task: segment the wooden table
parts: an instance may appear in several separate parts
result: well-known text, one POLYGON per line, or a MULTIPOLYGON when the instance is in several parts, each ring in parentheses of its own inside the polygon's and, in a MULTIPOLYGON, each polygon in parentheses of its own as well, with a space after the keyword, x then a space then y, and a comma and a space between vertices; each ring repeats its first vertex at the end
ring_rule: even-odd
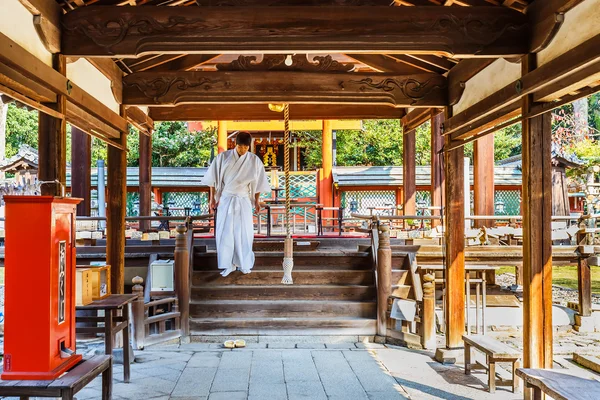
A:
POLYGON ((123 330, 123 344, 124 382, 129 383, 130 379, 130 368, 129 345, 130 340, 129 331, 129 304, 139 297, 135 294, 113 294, 101 300, 97 300, 85 306, 77 306, 75 310, 91 310, 95 311, 104 310, 104 317, 89 316, 76 317, 76 322, 83 322, 92 323, 96 326, 90 327, 80 327, 76 328, 76 332, 83 333, 103 333, 105 337, 105 354, 112 355, 114 343, 114 335, 123 330), (104 327, 98 327, 97 324, 103 322, 104 327), (120 310, 121 316, 116 312, 120 310))
POLYGON ((20 396, 21 400, 28 399, 30 397, 58 397, 65 400, 74 398, 73 396, 99 375, 102 374, 102 400, 110 400, 112 397, 112 356, 106 355, 99 355, 83 361, 78 364, 62 376, 54 380, 0 380, 0 396, 20 396))
MULTIPOLYGON (((494 271, 498 269, 498 266, 482 265, 465 265, 465 272, 466 298, 466 304, 467 312, 466 317, 467 333, 471 334, 471 324, 470 315, 471 303, 470 298, 471 288, 471 284, 476 284, 475 307, 475 334, 486 333, 485 311, 487 306, 486 294, 487 292, 487 282, 486 273, 489 271, 494 271), (472 271, 476 274, 474 280, 470 276, 472 271), (480 332, 480 326, 482 330, 480 332)), ((420 265, 419 268, 424 271, 440 271, 444 269, 443 265, 420 265)), ((434 283, 442 283, 444 279, 436 279, 434 283)))

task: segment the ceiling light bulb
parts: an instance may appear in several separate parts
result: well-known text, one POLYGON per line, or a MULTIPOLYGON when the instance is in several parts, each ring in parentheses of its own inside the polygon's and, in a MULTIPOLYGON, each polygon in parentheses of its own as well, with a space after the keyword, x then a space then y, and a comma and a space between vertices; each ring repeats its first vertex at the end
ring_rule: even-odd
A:
POLYGON ((291 55, 287 55, 285 61, 284 60, 285 65, 289 67, 290 66, 293 64, 292 56, 291 55))

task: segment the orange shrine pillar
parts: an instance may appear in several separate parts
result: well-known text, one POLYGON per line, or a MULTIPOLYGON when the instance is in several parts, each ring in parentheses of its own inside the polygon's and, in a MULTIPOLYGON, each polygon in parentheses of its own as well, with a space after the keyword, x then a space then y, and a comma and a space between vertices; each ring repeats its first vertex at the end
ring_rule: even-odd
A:
POLYGON ((322 139, 322 166, 320 180, 320 202, 325 207, 329 207, 333 206, 333 178, 332 174, 333 162, 333 145, 332 124, 330 120, 323 120, 322 139))
MULTIPOLYGON (((474 211, 475 215, 494 215, 495 208, 494 195, 494 135, 490 134, 477 139, 474 143, 474 211)), ((484 226, 491 227, 495 224, 493 220, 474 220, 474 227, 478 228, 484 226)))
POLYGON ((227 122, 225 121, 218 121, 218 131, 217 142, 218 152, 219 154, 223 152, 227 151, 227 138, 228 134, 227 127, 227 122))
POLYGON ((416 129, 412 129, 405 132, 403 138, 403 215, 407 215, 412 216, 416 215, 416 160, 415 156, 416 148, 416 129))

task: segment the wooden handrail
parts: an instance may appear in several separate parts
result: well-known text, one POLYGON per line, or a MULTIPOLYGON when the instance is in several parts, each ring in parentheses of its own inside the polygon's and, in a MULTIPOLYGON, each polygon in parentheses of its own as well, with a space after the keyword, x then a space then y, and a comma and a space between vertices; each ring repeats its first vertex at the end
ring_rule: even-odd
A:
POLYGON ((174 297, 168 297, 170 298, 165 298, 151 301, 147 303, 144 304, 144 307, 147 309, 151 307, 160 306, 158 305, 168 304, 173 302, 178 298, 174 297))

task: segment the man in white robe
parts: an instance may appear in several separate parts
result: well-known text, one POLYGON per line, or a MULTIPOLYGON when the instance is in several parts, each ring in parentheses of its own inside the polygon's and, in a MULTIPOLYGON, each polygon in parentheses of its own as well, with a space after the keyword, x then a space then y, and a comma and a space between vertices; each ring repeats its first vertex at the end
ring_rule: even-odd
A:
POLYGON ((252 138, 248 132, 240 132, 236 137, 236 148, 219 154, 213 161, 202 181, 206 185, 210 187, 210 210, 216 209, 216 230, 215 234, 218 260, 218 268, 223 270, 221 275, 226 276, 237 269, 246 274, 250 273, 255 261, 255 257, 252 248, 254 236, 252 206, 259 214, 260 210, 259 198, 261 193, 269 193, 271 188, 268 182, 263 163, 257 156, 249 151, 252 138))

